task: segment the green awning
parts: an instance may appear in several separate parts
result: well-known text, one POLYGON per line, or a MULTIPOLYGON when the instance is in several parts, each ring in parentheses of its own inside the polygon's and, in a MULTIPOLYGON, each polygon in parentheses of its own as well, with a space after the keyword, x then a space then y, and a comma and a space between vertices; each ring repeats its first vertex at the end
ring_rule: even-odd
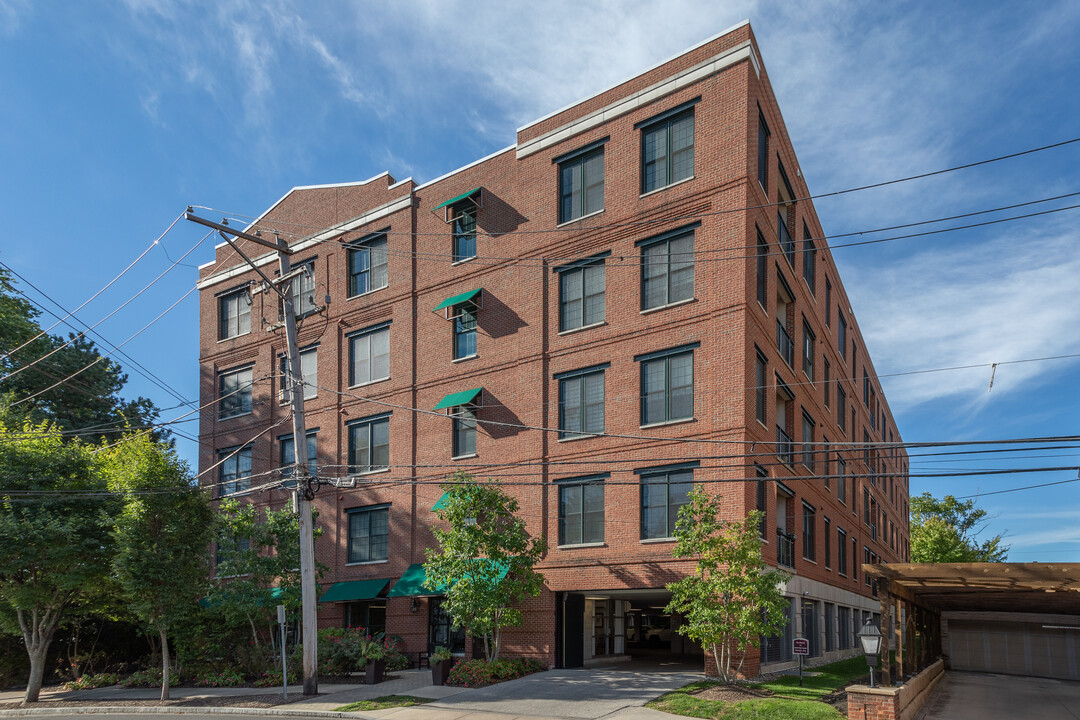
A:
POLYGON ((446 502, 448 498, 448 493, 444 493, 431 508, 433 512, 441 509, 446 506, 446 502))
MULTIPOLYGON (((422 563, 411 564, 386 597, 406 597, 443 595, 446 587, 438 587, 433 590, 426 589, 423 584, 426 577, 422 563)), ((498 563, 499 580, 506 576, 509 571, 509 565, 505 563, 498 563)), ((492 561, 485 560, 490 568, 492 561)))
POLYGON ((435 207, 434 210, 438 210, 456 203, 472 196, 480 191, 482 187, 477 187, 462 194, 446 201, 435 207))
POLYGON ((438 410, 471 404, 484 389, 481 387, 446 395, 433 409, 438 410))
POLYGON ((375 599, 389 583, 389 579, 371 579, 369 580, 345 581, 335 583, 319 598, 319 602, 338 602, 375 599))
POLYGON ((461 303, 469 301, 482 292, 482 288, 478 288, 446 299, 434 308, 434 311, 438 311, 461 303))

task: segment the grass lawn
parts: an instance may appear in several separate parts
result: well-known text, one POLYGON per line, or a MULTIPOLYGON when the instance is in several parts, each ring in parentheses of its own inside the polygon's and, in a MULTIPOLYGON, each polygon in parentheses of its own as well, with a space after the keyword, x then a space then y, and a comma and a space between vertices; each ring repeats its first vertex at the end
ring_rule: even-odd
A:
POLYGON ((720 683, 708 681, 694 683, 664 695, 646 705, 665 712, 697 718, 737 720, 836 720, 844 717, 832 706, 819 700, 851 683, 868 673, 864 657, 859 657, 813 668, 812 672, 820 674, 814 677, 804 676, 802 688, 798 676, 784 676, 772 681, 752 686, 770 690, 775 694, 769 698, 743 700, 735 702, 707 699, 693 694, 700 690, 721 685, 720 683))
POLYGON ((334 709, 341 712, 364 711, 370 711, 396 707, 406 707, 431 702, 430 699, 412 696, 402 695, 389 695, 367 700, 359 701, 334 709))

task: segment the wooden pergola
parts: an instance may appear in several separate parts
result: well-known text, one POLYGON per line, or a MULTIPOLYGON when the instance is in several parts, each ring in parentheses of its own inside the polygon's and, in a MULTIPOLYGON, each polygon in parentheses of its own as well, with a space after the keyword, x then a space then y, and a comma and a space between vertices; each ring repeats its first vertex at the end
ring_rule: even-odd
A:
MULTIPOLYGON (((881 606, 881 626, 883 630, 882 657, 887 658, 892 647, 896 650, 895 664, 898 677, 905 677, 941 655, 940 614, 949 611, 1054 613, 1076 614, 1080 605, 1080 563, 943 563, 939 564, 868 564, 862 566, 864 573, 876 582, 881 606), (892 617, 903 618, 906 628, 906 643, 899 621, 890 637, 889 629, 892 617)), ((892 682, 891 665, 886 661, 882 667, 882 681, 886 686, 892 682)))

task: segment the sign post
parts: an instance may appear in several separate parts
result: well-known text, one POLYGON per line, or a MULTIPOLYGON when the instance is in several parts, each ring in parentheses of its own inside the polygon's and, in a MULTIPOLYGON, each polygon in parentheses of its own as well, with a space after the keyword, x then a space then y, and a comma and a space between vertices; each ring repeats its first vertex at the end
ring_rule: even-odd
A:
POLYGON ((277 605, 276 608, 278 622, 280 626, 281 642, 282 669, 283 673, 283 697, 287 702, 287 676, 286 641, 286 609, 284 605, 277 605))
POLYGON ((805 638, 795 638, 793 641, 793 654, 797 655, 799 659, 799 686, 803 687, 803 667, 804 657, 809 655, 809 640, 805 638))

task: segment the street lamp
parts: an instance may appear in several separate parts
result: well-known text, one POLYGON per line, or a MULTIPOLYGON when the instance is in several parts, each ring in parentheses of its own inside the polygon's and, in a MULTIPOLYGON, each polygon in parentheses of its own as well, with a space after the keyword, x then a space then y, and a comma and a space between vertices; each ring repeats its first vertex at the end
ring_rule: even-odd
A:
POLYGON ((877 667, 879 662, 879 655, 882 637, 880 630, 868 617, 858 635, 867 663, 870 668, 870 687, 875 687, 874 683, 873 668, 877 667))

